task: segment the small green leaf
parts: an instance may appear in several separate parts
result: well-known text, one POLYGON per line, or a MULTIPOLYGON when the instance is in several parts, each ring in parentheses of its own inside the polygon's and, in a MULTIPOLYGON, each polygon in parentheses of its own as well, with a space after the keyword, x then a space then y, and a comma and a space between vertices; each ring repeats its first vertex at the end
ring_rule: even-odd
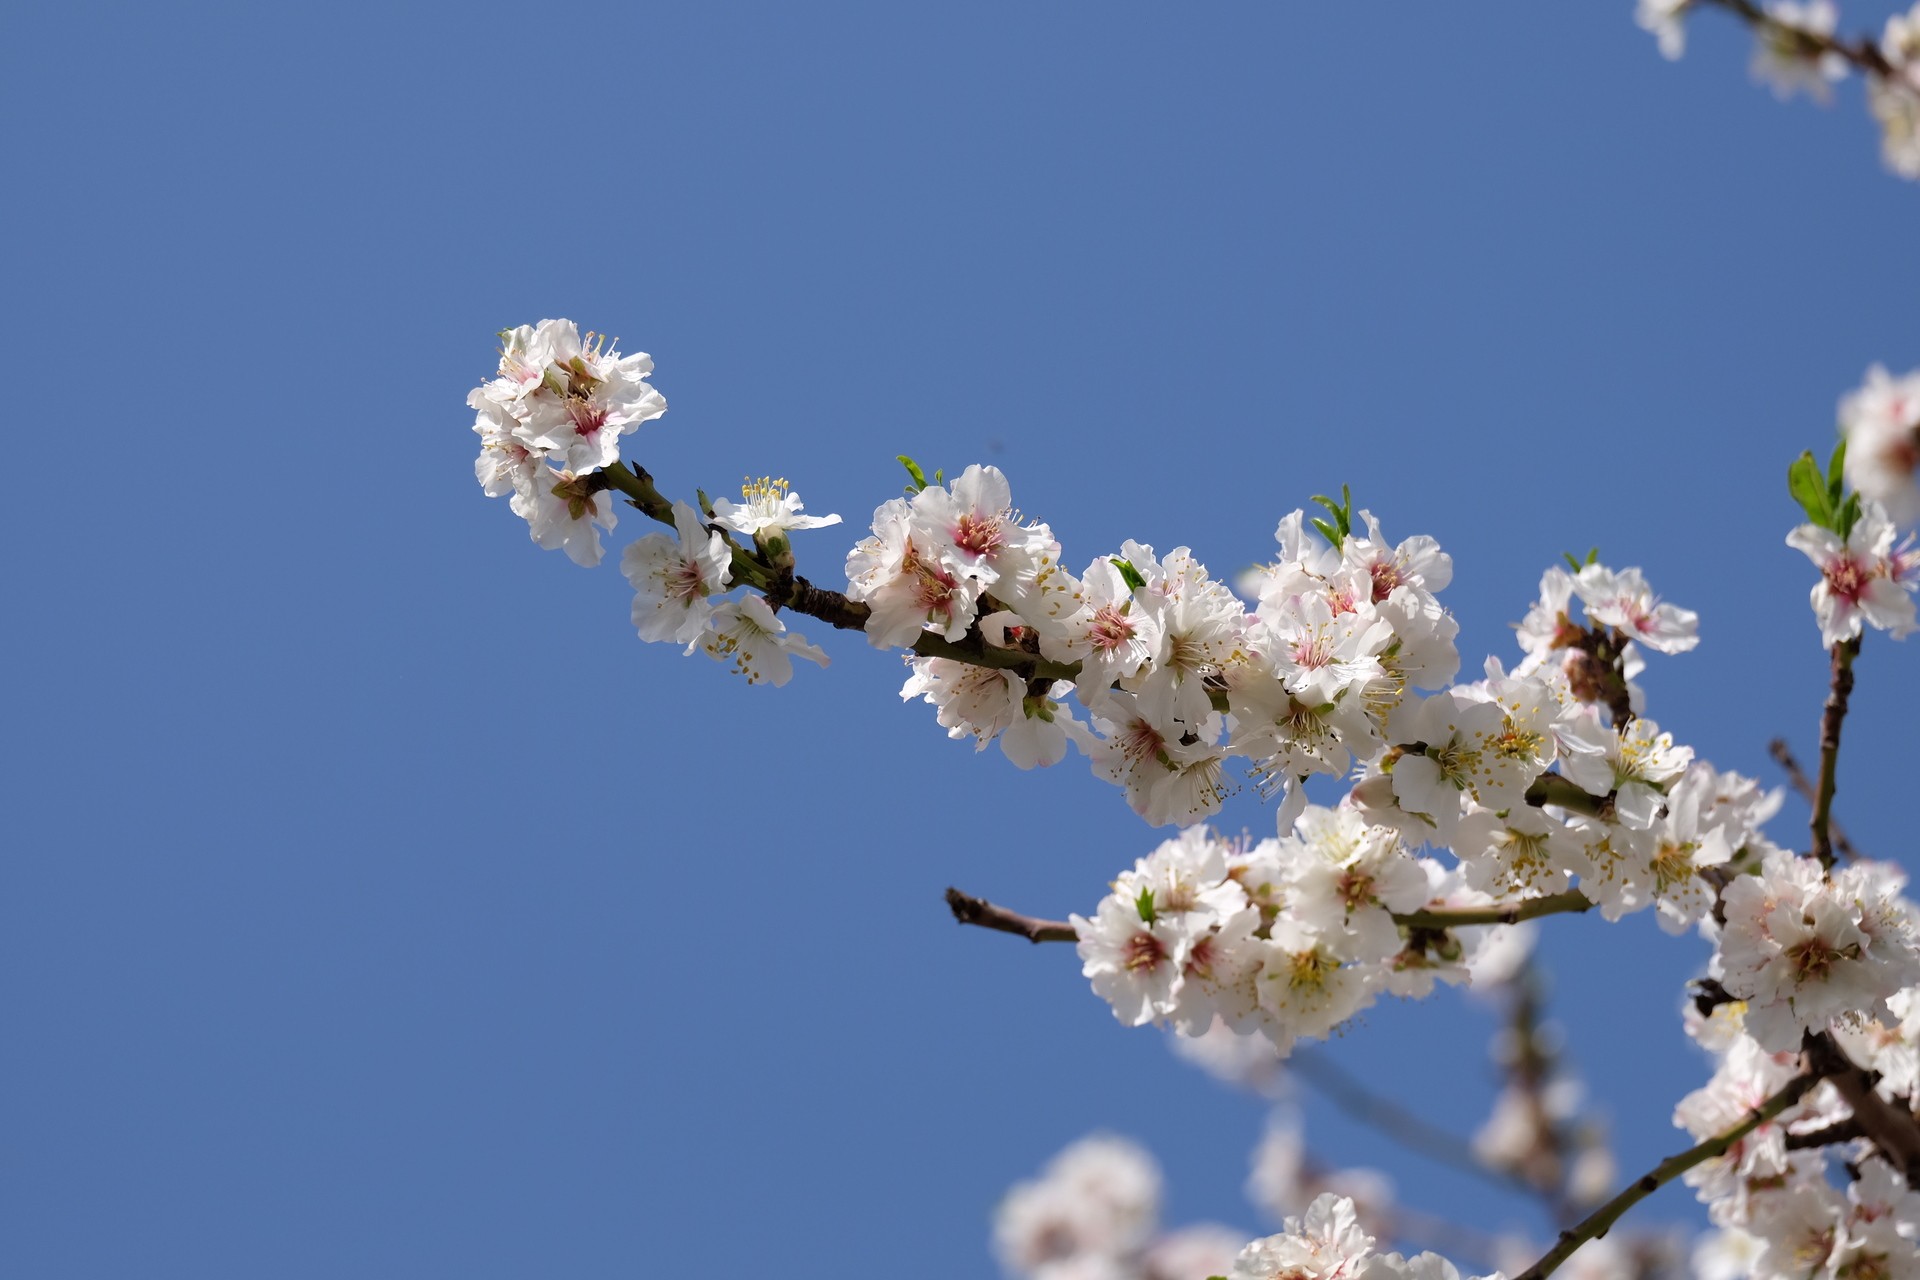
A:
POLYGON ((1131 590, 1138 590, 1145 586, 1146 580, 1137 568, 1127 559, 1120 557, 1110 557, 1111 562, 1119 572, 1123 580, 1131 590))
POLYGON ((1153 891, 1149 889, 1143 889, 1136 901, 1136 908, 1140 919, 1147 924, 1155 923, 1156 916, 1153 891))
POLYGON ((1331 524, 1316 518, 1311 521, 1335 549, 1339 549, 1351 531, 1351 496, 1349 486, 1342 485, 1342 500, 1337 503, 1326 495, 1314 495, 1310 500, 1324 507, 1331 518, 1331 524))
POLYGON ((1599 548, 1596 546, 1590 548, 1589 552, 1584 563, 1588 566, 1597 564, 1599 559, 1599 548))
POLYGON ((696 494, 699 510, 712 519, 713 513, 713 504, 708 494, 702 489, 696 488, 696 494))
POLYGON ((1843 437, 1836 446, 1829 463, 1827 474, 1827 481, 1829 492, 1836 504, 1843 490, 1843 467, 1847 443, 1843 437))
POLYGON ((1582 562, 1571 553, 1563 552, 1563 557, 1576 575, 1584 567, 1582 562))
POLYGON ((1849 537, 1861 515, 1861 501, 1858 493, 1847 495, 1835 515, 1834 531, 1844 540, 1849 537))
POLYGON ((941 469, 937 469, 934 474, 934 484, 939 485, 944 484, 944 471, 941 469))
POLYGON ((1790 494, 1802 508, 1812 522, 1823 527, 1833 528, 1835 514, 1829 492, 1811 451, 1802 454, 1789 468, 1788 481, 1790 494))
POLYGON ((913 483, 909 486, 909 492, 917 493, 926 488, 928 483, 922 470, 915 460, 905 455, 897 455, 897 459, 904 467, 910 476, 913 483))

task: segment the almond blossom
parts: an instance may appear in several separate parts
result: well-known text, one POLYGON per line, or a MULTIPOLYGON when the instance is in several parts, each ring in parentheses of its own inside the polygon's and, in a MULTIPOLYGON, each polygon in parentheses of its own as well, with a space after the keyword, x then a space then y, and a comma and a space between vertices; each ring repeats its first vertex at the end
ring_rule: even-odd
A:
POLYGON ((1894 550, 1895 529, 1877 503, 1867 503, 1845 541, 1831 530, 1811 524, 1800 525, 1787 536, 1787 544, 1804 553, 1820 569, 1821 578, 1812 589, 1810 599, 1820 625, 1823 646, 1828 648, 1861 635, 1863 621, 1900 639, 1917 629, 1914 594, 1920 562, 1904 550, 1894 550))

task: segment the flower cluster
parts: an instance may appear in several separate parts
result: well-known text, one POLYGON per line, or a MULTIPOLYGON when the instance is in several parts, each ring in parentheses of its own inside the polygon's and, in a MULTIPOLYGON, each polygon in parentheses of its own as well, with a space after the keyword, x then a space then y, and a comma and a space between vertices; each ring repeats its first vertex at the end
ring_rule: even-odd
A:
POLYGON ((1245 1243, 1246 1233, 1207 1223, 1165 1233, 1158 1231, 1162 1176, 1150 1154, 1129 1140, 1109 1135, 1096 1135, 1078 1141, 1055 1156, 1040 1178, 1011 1187, 994 1213, 994 1248, 1007 1275, 1035 1280, 1196 1280, 1225 1271, 1245 1243))
MULTIPOLYGON (((1867 1144, 1856 1139, 1833 1148, 1800 1140, 1849 1119, 1850 1107, 1830 1084, 1823 1084, 1797 1103, 1685 1175, 1719 1230, 1696 1251, 1696 1269, 1703 1275, 1751 1276, 1754 1280, 1853 1280, 1857 1277, 1909 1278, 1920 1274, 1920 1196, 1867 1144), (1850 1179, 1843 1191, 1830 1179, 1829 1148, 1845 1154, 1850 1179)), ((1798 1074, 1798 1048, 1775 1052, 1766 1043, 1778 1019, 1755 1020, 1761 1005, 1734 1003, 1689 1018, 1689 1032, 1717 1061, 1712 1080, 1680 1101, 1673 1122, 1700 1139, 1730 1131, 1798 1074)), ((1920 1037, 1913 990, 1894 1000, 1906 1018, 1889 1011, 1843 1036, 1854 1059, 1881 1071, 1880 1094, 1904 1104, 1914 1089, 1914 1044, 1920 1037)))
POLYGON ((1301 1217, 1287 1219, 1282 1233, 1252 1242, 1237 1256, 1226 1280, 1387 1280, 1460 1280, 1457 1268, 1442 1256, 1427 1251, 1410 1258, 1375 1251, 1375 1238, 1362 1228, 1351 1200, 1328 1193, 1317 1197, 1301 1217))
POLYGON ((580 566, 597 565, 603 554, 599 533, 616 524, 612 498, 581 479, 619 460, 619 438, 666 411, 666 400, 646 380, 654 366, 646 353, 621 356, 615 343, 590 333, 583 339, 571 320, 547 320, 502 332, 497 376, 472 391, 467 402, 477 412, 473 428, 482 440, 475 474, 490 498, 511 493, 510 508, 529 523, 532 540, 545 549, 562 549, 580 566))
MULTIPOLYGON (((783 479, 748 479, 739 502, 670 503, 619 458, 620 438, 665 411, 648 359, 554 319, 502 333, 498 373, 472 392, 481 486, 527 520, 535 543, 598 564, 617 493, 673 532, 649 532, 620 556, 639 637, 704 651, 755 682, 785 684, 795 660, 828 661, 780 616, 799 611, 911 653, 903 698, 925 700, 952 738, 999 745, 1022 768, 1056 764, 1076 747, 1148 823, 1184 828, 1116 878, 1092 915, 1070 921, 1084 974, 1123 1023, 1165 1025, 1188 1037, 1264 1042, 1263 1057, 1209 1051, 1241 1072, 1267 1070, 1300 1039, 1322 1038, 1384 994, 1415 997, 1511 966, 1520 921, 1593 907, 1609 920, 1650 909, 1671 934, 1696 930, 1713 944, 1709 984, 1723 1001, 1690 1029, 1720 1060, 1713 1081, 1681 1103, 1675 1122, 1727 1145, 1687 1174, 1724 1232, 1702 1254, 1705 1271, 1836 1280, 1920 1275, 1920 1203, 1860 1123, 1840 1137, 1807 1137, 1853 1120, 1864 1089, 1908 1120, 1920 1095, 1920 912, 1902 896, 1904 876, 1880 864, 1829 865, 1830 740, 1809 859, 1775 846, 1763 832, 1781 797, 1697 759, 1644 713, 1643 651, 1682 654, 1698 645, 1698 617, 1657 597, 1639 570, 1586 561, 1548 570, 1518 632, 1520 659, 1458 682, 1457 624, 1439 600, 1453 564, 1431 537, 1391 543, 1371 513, 1322 497, 1326 520, 1293 511, 1276 528, 1279 556, 1227 585, 1182 546, 1162 554, 1134 540, 1070 573, 1051 529, 1016 512, 1006 477, 990 466, 927 482, 882 505, 846 561, 847 593, 824 592, 797 575, 790 534, 839 522, 810 515, 783 479), (1274 837, 1225 841, 1199 824, 1220 809, 1236 758, 1262 794, 1280 797, 1274 837), (1826 1150, 1849 1141, 1858 1179, 1842 1193, 1826 1179, 1826 1150), (1334 806, 1307 803, 1315 776, 1346 787, 1334 806)), ((1003 1204, 996 1233, 1008 1270, 1040 1280, 1169 1280, 1230 1265, 1235 1278, 1458 1280, 1443 1258, 1377 1253, 1350 1199, 1322 1194, 1280 1234, 1245 1247, 1221 1227, 1155 1239, 1159 1174, 1137 1148, 1103 1138, 1073 1148, 1003 1204)), ((1789 486, 1811 521, 1787 538, 1821 569, 1811 600, 1829 648, 1853 641, 1867 624, 1901 636, 1915 629, 1920 554, 1896 542, 1895 522, 1920 515, 1920 373, 1895 380, 1877 367, 1840 408, 1845 445, 1821 475, 1810 454, 1792 467, 1789 486)), ((1533 1094, 1502 1100, 1477 1144, 1486 1163, 1518 1171, 1571 1104, 1541 1071, 1533 1094)), ((1768 55, 1822 76, 1835 48, 1829 4, 1771 7, 1768 55)), ((1911 68, 1920 39, 1920 9, 1889 24, 1887 66, 1911 68)), ((1677 48, 1681 3, 1643 0, 1641 22, 1677 48)), ((1834 738, 1848 656, 1836 648, 1834 738)), ((1596 1195, 1607 1171, 1597 1163, 1579 1195, 1596 1195)))
MULTIPOLYGON (((1783 100, 1802 92, 1823 104, 1831 98, 1831 85, 1845 79, 1854 66, 1866 72, 1868 107, 1881 128, 1883 160, 1889 170, 1906 178, 1920 179, 1920 3, 1904 14, 1890 15, 1878 42, 1865 38, 1850 44, 1836 38, 1839 10, 1834 0, 1771 0, 1760 7, 1725 5, 1752 23, 1755 41, 1750 73, 1783 100)), ((1680 58, 1685 48, 1684 17, 1698 0, 1638 0, 1635 21, 1657 39, 1661 53, 1670 60, 1680 58)))

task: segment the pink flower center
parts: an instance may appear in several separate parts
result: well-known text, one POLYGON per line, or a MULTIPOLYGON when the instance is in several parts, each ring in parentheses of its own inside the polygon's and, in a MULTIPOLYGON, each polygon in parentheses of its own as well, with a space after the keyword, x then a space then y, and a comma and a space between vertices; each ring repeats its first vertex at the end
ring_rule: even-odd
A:
POLYGON ((1089 630, 1090 642, 1095 649, 1104 652, 1111 652, 1124 646, 1135 637, 1135 629, 1128 617, 1112 605, 1103 605, 1095 614, 1089 630))
POLYGON ((997 516, 979 517, 970 513, 961 516, 952 531, 952 538, 957 547, 979 557, 988 557, 1000 550, 1004 542, 1004 532, 1002 522, 997 516))
POLYGON ((682 559, 670 569, 665 582, 666 594, 669 598, 680 599, 703 598, 706 594, 700 567, 694 562, 682 559))
POLYGON ((909 545, 906 560, 906 568, 915 575, 915 603, 927 612, 951 615, 954 605, 954 597, 958 587, 958 580, 936 564, 921 559, 909 545))
POLYGON ((582 439, 592 440, 609 418, 609 410, 604 406, 599 406, 586 399, 577 399, 569 402, 568 413, 575 427, 576 432, 582 439))
POLYGON ((1165 744, 1163 737, 1149 724, 1141 719, 1135 719, 1129 725, 1121 740, 1123 754, 1128 760, 1136 763, 1158 755, 1164 750, 1165 744))
POLYGON ((1393 590, 1404 582, 1398 566, 1390 561, 1377 561, 1370 566, 1369 571, 1372 582, 1372 600, 1376 603, 1386 600, 1393 590))
POLYGON ((1150 932, 1143 930, 1129 938, 1124 950, 1123 966, 1130 972, 1155 969, 1167 959, 1166 950, 1159 940, 1150 932))
POLYGON ((1825 566, 1823 574, 1832 594, 1850 604, 1857 604, 1873 575, 1861 563, 1850 556, 1842 556, 1825 566))

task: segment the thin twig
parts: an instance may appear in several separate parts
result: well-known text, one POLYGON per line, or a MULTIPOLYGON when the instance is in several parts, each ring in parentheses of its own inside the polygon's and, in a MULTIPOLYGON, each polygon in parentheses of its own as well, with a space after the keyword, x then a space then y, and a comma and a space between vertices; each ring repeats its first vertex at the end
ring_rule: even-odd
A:
POLYGON ((1860 651, 1861 637, 1857 636, 1833 646, 1829 694, 1823 710, 1820 739, 1821 753, 1819 772, 1810 824, 1813 854, 1829 871, 1834 863, 1833 844, 1830 829, 1832 803, 1837 784, 1837 763, 1842 728, 1854 683, 1853 662, 1860 651))
POLYGON ((1896 72, 1871 36, 1862 35, 1851 41, 1807 30, 1776 19, 1751 0, 1694 0, 1703 5, 1717 7, 1733 14, 1757 30, 1769 30, 1786 34, 1805 50, 1809 58, 1829 53, 1838 55, 1861 72, 1883 78, 1892 77, 1896 72))
POLYGON ((1077 933, 1070 923, 1025 916, 964 893, 953 887, 946 889, 945 898, 956 922, 1023 936, 1031 942, 1077 942, 1077 933))
MULTIPOLYGON (((1440 929, 1479 925, 1512 924, 1552 914, 1585 912, 1595 904, 1574 889, 1562 893, 1485 907, 1432 908, 1393 915, 1395 922, 1413 928, 1440 929)), ((1078 936, 1071 923, 1029 916, 949 887, 944 897, 957 922, 1019 935, 1035 942, 1077 941, 1078 936)))
MULTIPOLYGON (((1815 802, 1815 789, 1785 740, 1776 737, 1769 744, 1769 753, 1785 774, 1794 791, 1811 807, 1815 802)), ((1835 850, 1844 858, 1850 861, 1858 860, 1861 856, 1838 822, 1829 818, 1829 829, 1835 850)))
POLYGON ((1740 1124, 1660 1163, 1572 1228, 1562 1231, 1556 1244, 1537 1262, 1514 1280, 1543 1280, 1585 1243, 1604 1236, 1624 1213, 1641 1200, 1703 1162, 1722 1155, 1762 1125, 1768 1123, 1799 1101, 1822 1078, 1817 1068, 1809 1068, 1752 1111, 1740 1124))

